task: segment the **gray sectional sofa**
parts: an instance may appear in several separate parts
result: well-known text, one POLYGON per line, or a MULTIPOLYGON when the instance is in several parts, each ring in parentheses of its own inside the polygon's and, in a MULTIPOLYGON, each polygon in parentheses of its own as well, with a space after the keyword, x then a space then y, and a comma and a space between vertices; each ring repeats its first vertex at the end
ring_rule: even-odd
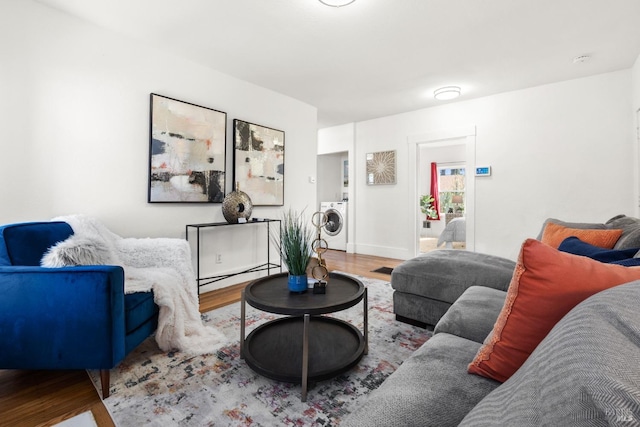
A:
MULTIPOLYGON (((393 296, 394 312, 398 320, 424 327, 435 325, 466 289, 472 286, 482 286, 506 291, 513 273, 515 262, 498 256, 458 250, 438 250, 405 261, 392 271, 391 285, 395 291, 393 296)), ((536 238, 540 241, 545 226, 550 222, 571 228, 586 229, 622 229, 623 233, 613 248, 617 250, 640 247, 640 219, 623 215, 618 215, 603 223, 587 223, 567 222, 552 218, 546 220, 536 238)))
MULTIPOLYGON (((491 330, 502 308, 515 263, 500 258, 463 251, 442 250, 404 263, 393 272, 392 285, 395 289, 394 302, 396 309, 401 309, 400 318, 416 323, 435 324, 432 337, 394 372, 367 400, 340 425, 347 426, 491 426, 640 425, 640 310, 640 281, 628 283, 598 293, 579 304, 557 324, 516 373, 504 383, 466 372, 467 368, 491 330)), ((640 220, 619 215, 607 222, 605 228, 624 228, 620 247, 640 247, 640 220)), ((563 223, 579 229, 577 224, 563 223)))
POLYGON ((471 286, 481 286, 506 291, 513 273, 515 262, 501 257, 466 251, 444 249, 430 252, 406 261, 393 270, 391 283, 394 289, 393 302, 397 320, 423 327, 435 325, 459 297, 471 286))

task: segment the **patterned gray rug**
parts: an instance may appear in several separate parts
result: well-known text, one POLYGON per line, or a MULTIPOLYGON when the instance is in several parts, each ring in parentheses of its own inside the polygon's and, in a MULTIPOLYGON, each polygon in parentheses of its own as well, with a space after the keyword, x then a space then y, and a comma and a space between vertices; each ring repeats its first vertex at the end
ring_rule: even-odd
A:
MULTIPOLYGON (((356 367, 335 378, 315 384, 308 392, 307 402, 300 401, 301 385, 277 382, 255 374, 239 356, 240 303, 236 303, 204 314, 203 319, 207 324, 216 326, 229 340, 216 354, 191 357, 178 353, 164 353, 159 350, 153 338, 148 339, 128 356, 119 366, 111 371, 111 396, 103 401, 118 426, 335 426, 375 389, 414 351, 431 336, 429 331, 395 321, 392 311, 392 290, 389 282, 359 277, 368 288, 369 312, 369 354, 364 356, 356 367)), ((247 333, 256 326, 276 316, 247 307, 247 333)), ((334 315, 362 328, 362 303, 334 315)), ((98 384, 98 372, 90 371, 94 384, 98 384)))

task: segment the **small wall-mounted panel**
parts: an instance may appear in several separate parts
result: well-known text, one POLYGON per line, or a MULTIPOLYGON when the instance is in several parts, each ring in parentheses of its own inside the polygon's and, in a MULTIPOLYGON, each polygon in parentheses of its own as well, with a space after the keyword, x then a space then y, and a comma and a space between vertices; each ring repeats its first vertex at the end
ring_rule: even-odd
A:
POLYGON ((477 177, 484 176, 491 176, 491 166, 476 166, 475 171, 475 176, 479 176, 477 177))

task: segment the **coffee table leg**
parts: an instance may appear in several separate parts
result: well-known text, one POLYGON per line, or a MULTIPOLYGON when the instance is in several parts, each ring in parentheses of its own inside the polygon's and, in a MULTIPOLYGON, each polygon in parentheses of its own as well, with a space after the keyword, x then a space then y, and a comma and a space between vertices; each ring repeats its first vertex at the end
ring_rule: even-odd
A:
POLYGON ((364 327, 364 340, 365 344, 364 353, 365 355, 368 354, 368 296, 367 289, 365 286, 364 292, 363 303, 364 304, 363 311, 364 315, 363 313, 364 321, 363 319, 364 327))
POLYGON ((240 359, 244 359, 245 325, 245 316, 246 312, 245 303, 245 290, 243 289, 241 293, 241 314, 240 337, 240 359))
POLYGON ((309 356, 308 352, 309 342, 309 329, 310 315, 305 313, 304 317, 303 338, 302 370, 302 387, 301 401, 306 402, 307 398, 308 376, 308 362, 309 356))

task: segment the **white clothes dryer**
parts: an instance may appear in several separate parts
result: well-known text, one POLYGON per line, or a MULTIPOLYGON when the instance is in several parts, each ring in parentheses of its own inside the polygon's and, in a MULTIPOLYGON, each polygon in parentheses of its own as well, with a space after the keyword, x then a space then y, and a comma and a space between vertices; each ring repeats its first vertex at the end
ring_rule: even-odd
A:
POLYGON ((320 211, 324 212, 327 216, 327 223, 322 231, 322 236, 327 241, 328 249, 333 249, 346 251, 347 237, 347 202, 321 202, 320 207, 320 211))

